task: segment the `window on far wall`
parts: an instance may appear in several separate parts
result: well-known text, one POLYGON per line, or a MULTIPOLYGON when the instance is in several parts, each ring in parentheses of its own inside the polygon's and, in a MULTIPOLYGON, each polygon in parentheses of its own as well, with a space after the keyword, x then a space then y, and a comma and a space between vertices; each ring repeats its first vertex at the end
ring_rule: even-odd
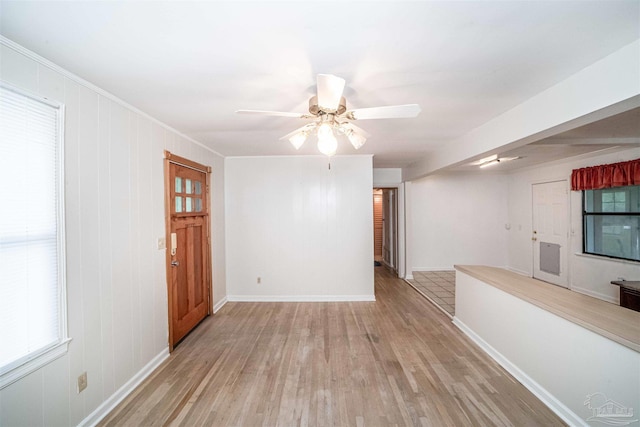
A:
POLYGON ((600 255, 616 258, 640 261, 640 186, 626 186, 595 190, 583 190, 583 248, 585 253, 600 255))
POLYGON ((64 263, 62 128, 63 111, 61 105, 16 90, 0 82, 0 389, 65 353, 67 349, 66 306, 64 263))

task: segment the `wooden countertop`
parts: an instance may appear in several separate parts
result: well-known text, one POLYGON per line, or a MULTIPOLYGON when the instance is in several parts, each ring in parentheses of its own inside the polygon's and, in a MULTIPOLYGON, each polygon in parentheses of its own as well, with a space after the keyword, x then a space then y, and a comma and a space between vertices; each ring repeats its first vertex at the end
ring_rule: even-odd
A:
POLYGON ((634 350, 640 353, 640 313, 608 302, 541 281, 518 274, 501 268, 475 265, 456 265, 455 269, 493 286, 592 331, 634 350))

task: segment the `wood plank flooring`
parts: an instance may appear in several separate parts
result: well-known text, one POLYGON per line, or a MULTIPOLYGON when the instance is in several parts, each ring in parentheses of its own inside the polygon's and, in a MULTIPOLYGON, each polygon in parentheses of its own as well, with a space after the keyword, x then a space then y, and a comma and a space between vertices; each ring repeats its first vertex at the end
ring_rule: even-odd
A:
POLYGON ((330 303, 228 303, 215 315, 207 319, 177 347, 168 360, 103 420, 101 426, 137 425, 224 426, 505 426, 545 426, 564 425, 558 417, 463 335, 448 318, 403 281, 393 277, 384 267, 376 267, 376 302, 330 303))

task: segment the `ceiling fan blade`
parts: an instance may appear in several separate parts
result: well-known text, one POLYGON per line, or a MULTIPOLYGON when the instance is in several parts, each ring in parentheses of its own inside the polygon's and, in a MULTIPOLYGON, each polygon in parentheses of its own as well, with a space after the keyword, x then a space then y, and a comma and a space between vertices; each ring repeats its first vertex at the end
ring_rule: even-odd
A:
POLYGON ((295 130, 284 136, 278 139, 283 140, 287 140, 296 134, 305 131, 311 132, 313 128, 317 127, 316 126, 316 123, 310 123, 295 130))
POLYGON ((398 118, 411 118, 415 117, 420 113, 421 109, 418 104, 408 104, 406 105, 402 105, 378 107, 365 108, 348 111, 345 115, 348 119, 355 120, 375 119, 398 118))
POLYGON ((304 118, 308 116, 308 115, 302 113, 280 112, 274 111, 252 110, 237 110, 236 113, 241 114, 263 115, 274 116, 288 117, 297 118, 304 118))
POLYGON ((318 105, 321 110, 332 112, 338 109, 344 88, 345 84, 345 80, 337 76, 325 74, 318 74, 317 79, 317 91, 318 105))

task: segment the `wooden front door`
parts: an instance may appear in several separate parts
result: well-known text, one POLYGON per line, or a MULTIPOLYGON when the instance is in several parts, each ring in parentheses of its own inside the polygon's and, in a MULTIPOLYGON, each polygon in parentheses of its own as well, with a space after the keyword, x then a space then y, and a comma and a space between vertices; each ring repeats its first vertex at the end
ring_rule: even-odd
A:
POLYGON ((168 223, 167 268, 169 315, 169 341, 171 349, 203 319, 210 314, 211 271, 210 266, 208 197, 208 168, 166 152, 166 164, 168 171, 166 179, 167 192, 168 223))

